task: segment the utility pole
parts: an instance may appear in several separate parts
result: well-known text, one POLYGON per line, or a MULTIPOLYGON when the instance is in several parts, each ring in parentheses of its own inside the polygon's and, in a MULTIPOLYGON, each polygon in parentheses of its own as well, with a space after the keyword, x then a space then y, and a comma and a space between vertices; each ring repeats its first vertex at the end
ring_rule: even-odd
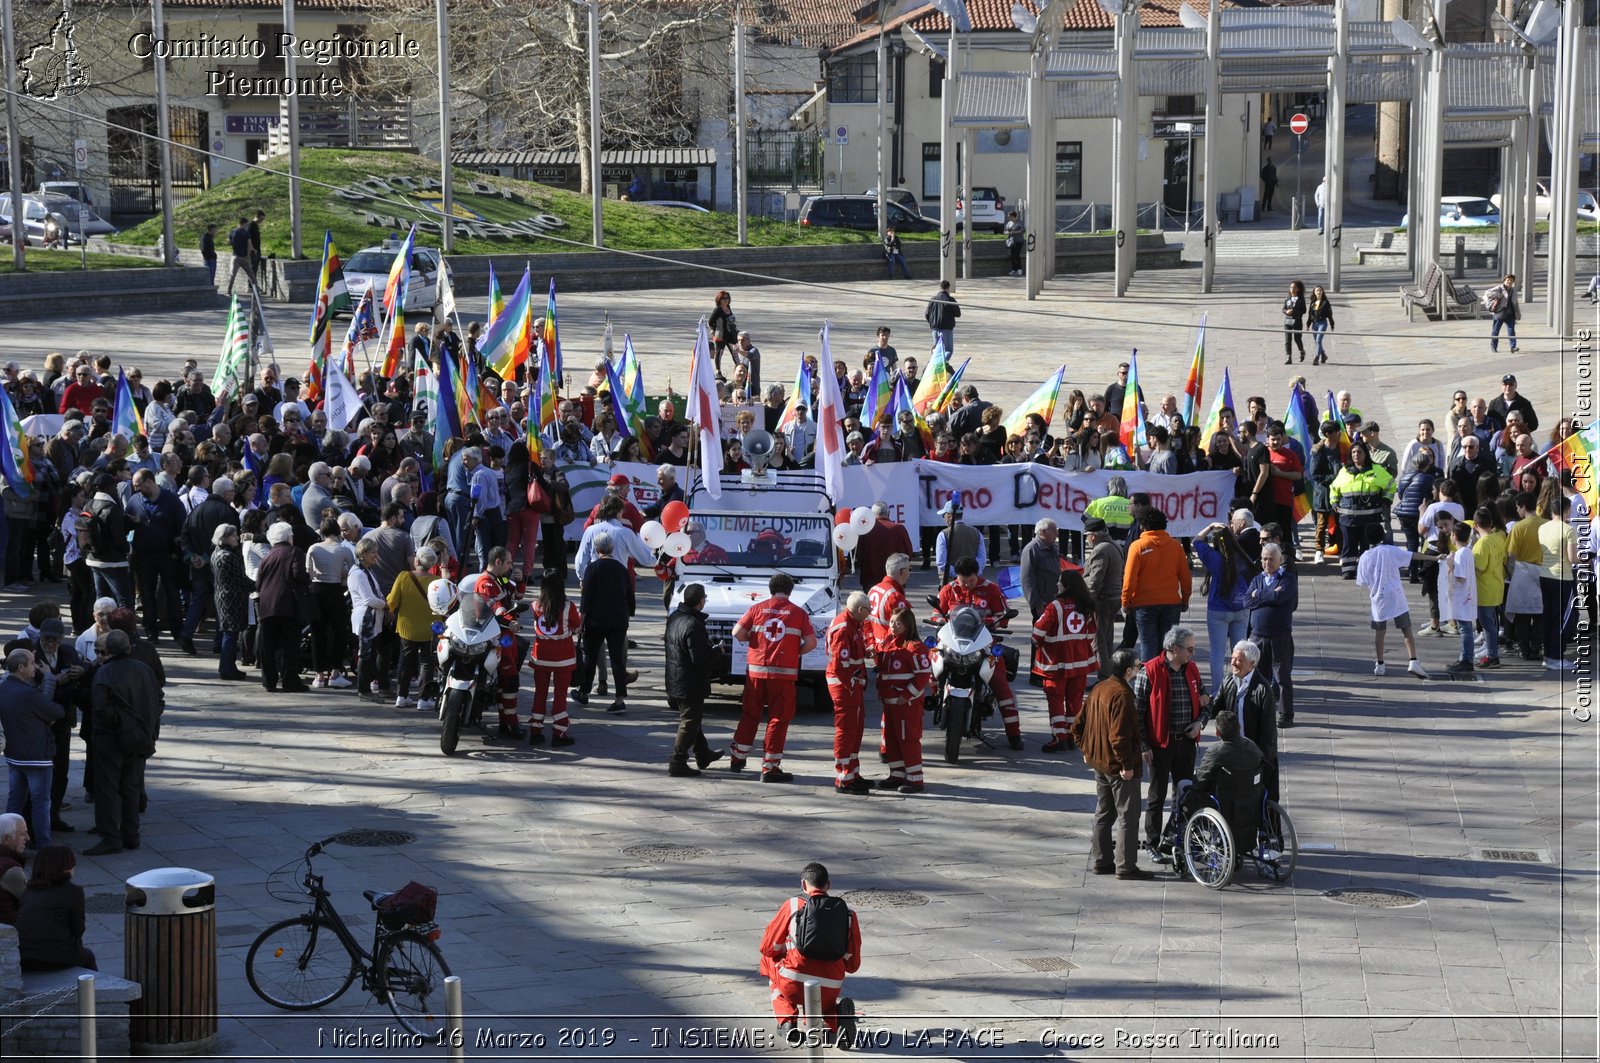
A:
POLYGON ((447 0, 436 0, 439 112, 440 161, 443 216, 441 223, 441 252, 447 255, 453 253, 453 195, 451 142, 452 132, 449 73, 449 28, 447 0))
POLYGON ((945 61, 944 77, 941 88, 940 178, 940 281, 953 283, 956 278, 955 213, 957 163, 954 128, 956 87, 957 31, 952 19, 950 39, 945 61))
POLYGON ((885 29, 885 20, 889 6, 886 0, 878 0, 878 28, 876 58, 877 148, 876 210, 877 216, 877 232, 880 244, 884 238, 888 220, 887 191, 888 114, 887 109, 888 82, 887 41, 885 29))
POLYGON ((743 17, 743 3, 737 3, 735 12, 734 63, 734 139, 736 162, 735 188, 737 224, 737 242, 739 246, 748 246, 748 143, 745 90, 746 92, 746 29, 743 17))
POLYGON ((22 138, 16 104, 17 96, 17 59, 12 0, 0 0, 0 16, 3 20, 3 60, 5 65, 7 136, 7 162, 13 221, 12 229, 13 265, 18 272, 25 269, 26 226, 22 222, 22 138))
POLYGON ((1119 298, 1126 295, 1136 266, 1137 231, 1137 187, 1138 97, 1134 45, 1139 26, 1139 10, 1135 0, 1124 0, 1122 12, 1116 21, 1118 71, 1117 145, 1115 165, 1113 227, 1115 231, 1115 270, 1114 295, 1119 298))
MULTIPOLYGON (((294 260, 303 258, 301 189, 300 185, 299 120, 298 92, 290 91, 286 99, 286 112, 289 160, 289 204, 291 235, 291 255, 294 260)), ((285 74, 288 84, 293 85, 296 74, 296 57, 293 42, 295 31, 295 0, 283 0, 284 32, 291 42, 291 46, 285 49, 285 74)))
POLYGON ((1216 168, 1216 142, 1220 132, 1222 116, 1219 77, 1220 51, 1220 0, 1210 0, 1206 28, 1206 48, 1207 52, 1205 120, 1204 137, 1202 142, 1203 162, 1202 182, 1204 239, 1201 279, 1202 293, 1211 293, 1214 281, 1216 244, 1220 234, 1220 218, 1217 210, 1218 192, 1214 176, 1216 168))
POLYGON ((1345 160, 1347 77, 1349 45, 1348 4, 1335 4, 1335 52, 1331 60, 1325 145, 1326 150, 1323 225, 1324 255, 1329 288, 1335 292, 1341 289, 1342 263, 1342 211, 1346 180, 1345 160))
POLYGON ((603 247, 603 194, 601 159, 600 96, 600 48, 599 44, 600 24, 599 0, 589 0, 588 38, 590 129, 591 202, 593 221, 592 242, 596 248, 603 247))
MULTIPOLYGON (((175 265, 177 260, 173 213, 171 134, 165 58, 165 28, 162 0, 152 0, 153 37, 161 45, 154 56, 154 68, 158 118, 158 151, 163 221, 163 263, 168 266, 175 265)), ((252 275, 252 287, 257 280, 252 275)))

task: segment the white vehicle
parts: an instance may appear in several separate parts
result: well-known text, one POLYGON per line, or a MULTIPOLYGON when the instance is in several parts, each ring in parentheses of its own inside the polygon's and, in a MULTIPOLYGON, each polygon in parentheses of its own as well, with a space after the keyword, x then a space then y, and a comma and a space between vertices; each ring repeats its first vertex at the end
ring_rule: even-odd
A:
POLYGON ((457 598, 457 608, 443 624, 436 651, 442 679, 440 706, 441 731, 440 748, 447 757, 455 753, 463 727, 479 722, 485 710, 498 704, 498 677, 499 654, 504 640, 491 603, 473 589, 473 584, 464 583, 469 589, 457 598))
MULTIPOLYGON (((381 310, 382 296, 395 258, 404 241, 396 240, 358 251, 342 265, 349 298, 349 304, 334 310, 348 313, 358 306, 369 288, 374 288, 374 302, 381 310)), ((413 249, 409 282, 404 309, 407 315, 430 310, 436 302, 440 270, 453 281, 453 273, 437 249, 418 246, 413 249)))
MULTIPOLYGON (((1006 221, 1006 207, 1004 198, 994 187, 974 187, 970 205, 974 230, 986 228, 996 233, 1003 232, 1006 221)), ((962 192, 958 190, 956 221, 959 228, 964 226, 967 213, 968 203, 962 192)))
MULTIPOLYGON (((1554 201, 1548 190, 1547 184, 1542 180, 1535 183, 1535 221, 1548 221, 1551 215, 1554 201)), ((1577 219, 1583 221, 1593 221, 1600 220, 1600 208, 1593 193, 1580 190, 1577 194, 1577 219)), ((1489 198, 1491 202, 1497 210, 1502 209, 1502 197, 1500 193, 1496 193, 1489 198)))
POLYGON ((708 632, 714 648, 721 654, 723 667, 713 671, 740 686, 746 673, 747 646, 731 638, 734 626, 754 604, 769 597, 768 581, 776 572, 785 572, 796 582, 789 600, 809 614, 818 645, 801 659, 800 683, 811 687, 814 705, 827 706, 825 632, 841 606, 838 555, 832 541, 834 521, 832 502, 815 474, 790 473, 745 479, 742 483, 724 480, 721 500, 712 501, 698 485, 688 499, 691 551, 678 560, 672 607, 676 609, 685 587, 696 582, 705 588, 708 632))

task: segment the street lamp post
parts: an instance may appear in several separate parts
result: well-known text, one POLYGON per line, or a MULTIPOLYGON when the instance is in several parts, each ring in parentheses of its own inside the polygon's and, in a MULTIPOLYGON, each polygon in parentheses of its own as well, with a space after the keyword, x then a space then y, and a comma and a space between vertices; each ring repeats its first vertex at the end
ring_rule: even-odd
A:
POLYGON ((16 104, 17 94, 17 62, 12 0, 0 0, 0 16, 3 20, 3 60, 5 65, 7 134, 7 164, 13 217, 12 234, 13 266, 18 271, 25 269, 26 226, 21 224, 22 182, 21 174, 22 152, 21 133, 16 104))
POLYGON ((1134 47, 1140 21, 1136 0, 1126 0, 1116 21, 1118 72, 1117 141, 1114 186, 1115 273, 1114 294, 1119 298, 1126 295, 1136 266, 1137 229, 1137 190, 1138 94, 1134 47))
POLYGON ((734 144, 737 168, 735 179, 735 187, 737 222, 737 242, 739 246, 748 246, 748 138, 745 95, 746 75, 745 67, 746 29, 743 17, 743 4, 736 5, 734 48, 734 144))
POLYGON ((888 181, 887 166, 888 142, 888 48, 884 22, 889 6, 886 0, 880 0, 878 7, 878 30, 876 55, 877 153, 876 157, 877 175, 876 189, 877 193, 877 230, 880 244, 884 237, 887 226, 888 181))
POLYGON ((452 121, 449 74, 449 28, 447 0, 436 0, 439 112, 440 164, 443 217, 441 221, 441 251, 445 254, 453 253, 453 193, 451 144, 452 140, 452 121))
MULTIPOLYGON (((177 260, 173 212, 171 136, 165 53, 165 28, 162 0, 152 0, 153 33, 162 47, 156 50, 154 61, 155 88, 157 97, 158 139, 158 152, 163 220, 163 261, 166 266, 175 265, 177 260)), ((257 278, 252 277, 253 288, 257 278)))
POLYGON ((603 247, 603 201, 602 192, 600 104, 600 49, 599 45, 600 23, 599 0, 589 0, 588 15, 589 108, 592 229, 592 242, 596 248, 603 247))
MULTIPOLYGON (((298 260, 303 257, 302 228, 302 210, 300 184, 299 125, 298 93, 290 91, 286 99, 286 114, 289 162, 289 205, 292 259, 298 260)), ((295 0, 283 0, 284 33, 292 40, 295 33, 295 0)), ((296 76, 296 56, 294 47, 284 48, 285 77, 288 84, 292 86, 296 76)))

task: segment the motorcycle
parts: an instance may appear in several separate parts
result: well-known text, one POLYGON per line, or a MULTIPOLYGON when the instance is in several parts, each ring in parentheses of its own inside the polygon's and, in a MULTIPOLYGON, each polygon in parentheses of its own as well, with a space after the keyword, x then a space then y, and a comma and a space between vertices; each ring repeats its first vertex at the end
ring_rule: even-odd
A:
MULTIPOLYGON (((926 622, 938 631, 923 643, 932 651, 931 669, 935 686, 930 698, 934 714, 933 726, 945 732, 944 760, 957 764, 963 738, 971 738, 988 747, 983 735, 983 723, 995 714, 996 704, 990 683, 996 668, 1007 668, 1008 677, 1016 674, 1017 652, 1001 644, 1001 636, 988 626, 976 607, 960 606, 947 619, 938 615, 938 599, 930 595, 927 600, 937 613, 926 622)), ((1006 621, 1019 614, 1014 608, 1006 610, 1006 621)))
POLYGON ((510 644, 511 636, 502 633, 490 603, 474 591, 460 594, 457 609, 442 623, 434 625, 439 638, 437 653, 443 688, 440 704, 441 733, 440 748, 447 757, 455 753, 463 726, 478 723, 486 706, 498 704, 498 669, 501 650, 510 644))

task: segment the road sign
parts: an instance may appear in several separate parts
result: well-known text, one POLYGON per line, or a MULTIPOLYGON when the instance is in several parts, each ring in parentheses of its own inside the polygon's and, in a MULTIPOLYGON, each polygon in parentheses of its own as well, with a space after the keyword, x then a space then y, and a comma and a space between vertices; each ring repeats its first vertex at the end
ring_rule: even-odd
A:
POLYGON ((81 171, 88 166, 88 143, 86 139, 79 138, 74 140, 73 154, 75 170, 81 171))
POLYGON ((840 125, 836 132, 836 140, 839 145, 844 145, 848 144, 848 131, 846 127, 840 125))
POLYGON ((1291 132, 1296 135, 1303 135, 1308 131, 1310 123, 1308 116, 1303 113, 1296 113, 1291 118, 1289 124, 1291 132))

